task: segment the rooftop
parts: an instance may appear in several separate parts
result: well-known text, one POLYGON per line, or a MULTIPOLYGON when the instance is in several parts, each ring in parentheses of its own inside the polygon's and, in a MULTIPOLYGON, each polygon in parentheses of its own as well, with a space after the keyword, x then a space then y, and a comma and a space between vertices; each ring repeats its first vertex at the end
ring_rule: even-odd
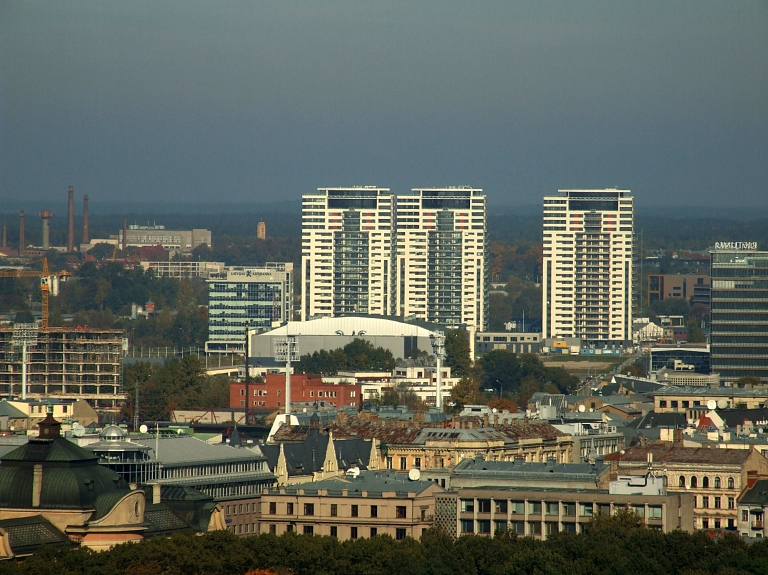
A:
POLYGON ((179 435, 170 437, 138 439, 136 442, 154 449, 156 440, 158 444, 158 452, 156 456, 164 467, 171 467, 191 465, 197 465, 201 463, 219 463, 232 462, 236 463, 256 459, 264 459, 259 454, 249 449, 232 447, 227 444, 210 444, 196 438, 185 435, 179 435))
POLYGON ((412 494, 418 495, 434 486, 440 489, 434 482, 423 480, 410 480, 408 475, 392 472, 363 471, 355 478, 348 477, 331 479, 310 483, 294 485, 284 489, 287 494, 295 495, 302 489, 305 495, 317 495, 320 490, 327 490, 329 496, 343 496, 343 489, 347 491, 349 497, 361 497, 363 492, 367 492, 367 497, 381 497, 383 493, 394 493, 396 498, 405 498, 412 494))
POLYGON ((649 392, 649 395, 658 396, 687 395, 685 396, 711 396, 732 397, 759 398, 768 397, 768 388, 747 388, 725 387, 714 388, 702 386, 665 386, 653 392, 649 392))
POLYGON ((644 447, 630 447, 623 453, 616 453, 605 456, 606 462, 615 460, 621 463, 647 463, 649 454, 653 454, 653 465, 661 465, 665 463, 695 464, 736 465, 741 466, 752 453, 752 449, 730 449, 696 448, 672 446, 667 444, 657 444, 644 447))

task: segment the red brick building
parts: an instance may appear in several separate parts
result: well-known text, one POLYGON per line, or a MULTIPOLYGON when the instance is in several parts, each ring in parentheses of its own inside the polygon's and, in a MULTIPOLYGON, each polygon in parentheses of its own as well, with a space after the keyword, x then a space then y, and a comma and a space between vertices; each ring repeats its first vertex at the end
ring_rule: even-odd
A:
MULTIPOLYGON (((362 399, 361 385, 355 384, 324 384, 320 375, 296 374, 291 374, 291 402, 320 402, 337 407, 347 405, 360 408, 362 399)), ((278 409, 285 406, 285 374, 267 374, 265 383, 253 382, 249 383, 250 407, 278 409)), ((230 388, 230 408, 244 408, 246 404, 245 389, 245 383, 231 383, 230 388)))

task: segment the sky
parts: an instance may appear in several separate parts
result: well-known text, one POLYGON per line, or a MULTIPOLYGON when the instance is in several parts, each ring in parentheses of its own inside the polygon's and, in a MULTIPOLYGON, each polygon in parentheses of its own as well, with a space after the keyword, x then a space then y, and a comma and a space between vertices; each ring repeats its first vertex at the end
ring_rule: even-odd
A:
POLYGON ((490 206, 533 205, 557 189, 615 187, 632 190, 640 208, 768 206, 768 1, 538 1, 534 2, 374 1, 87 1, 0 2, 0 206, 65 201, 67 185, 89 196, 92 211, 108 203, 214 204, 224 206, 291 200, 325 186, 379 185, 400 194, 414 187, 470 185, 486 190, 490 206))

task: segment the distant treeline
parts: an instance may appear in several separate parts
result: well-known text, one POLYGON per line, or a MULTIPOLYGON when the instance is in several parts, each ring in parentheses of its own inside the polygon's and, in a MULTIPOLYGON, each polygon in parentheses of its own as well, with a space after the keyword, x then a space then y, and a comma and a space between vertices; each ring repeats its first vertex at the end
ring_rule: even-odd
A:
POLYGON ((667 534, 644 528, 634 515, 624 514, 620 517, 598 518, 587 525, 585 534, 561 533, 548 536, 547 542, 505 534, 495 537, 467 536, 454 540, 434 530, 427 531, 418 542, 409 538, 399 541, 383 536, 340 542, 334 538, 290 533, 282 536, 268 534, 239 538, 228 531, 211 533, 205 536, 177 535, 169 539, 158 537, 137 543, 122 544, 108 551, 98 553, 83 549, 44 549, 20 562, 6 561, 0 563, 0 574, 75 575, 243 575, 247 574, 340 575, 628 575, 763 575, 768 572, 768 542, 764 540, 748 545, 733 534, 714 541, 701 532, 693 535, 678 531, 667 534))

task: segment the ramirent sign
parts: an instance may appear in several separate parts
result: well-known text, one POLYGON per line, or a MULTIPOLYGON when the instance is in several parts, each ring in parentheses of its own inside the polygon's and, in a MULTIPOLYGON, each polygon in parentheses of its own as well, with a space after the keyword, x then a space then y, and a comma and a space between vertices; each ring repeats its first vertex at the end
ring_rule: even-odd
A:
POLYGON ((715 242, 715 250, 757 250, 757 242, 715 242))

